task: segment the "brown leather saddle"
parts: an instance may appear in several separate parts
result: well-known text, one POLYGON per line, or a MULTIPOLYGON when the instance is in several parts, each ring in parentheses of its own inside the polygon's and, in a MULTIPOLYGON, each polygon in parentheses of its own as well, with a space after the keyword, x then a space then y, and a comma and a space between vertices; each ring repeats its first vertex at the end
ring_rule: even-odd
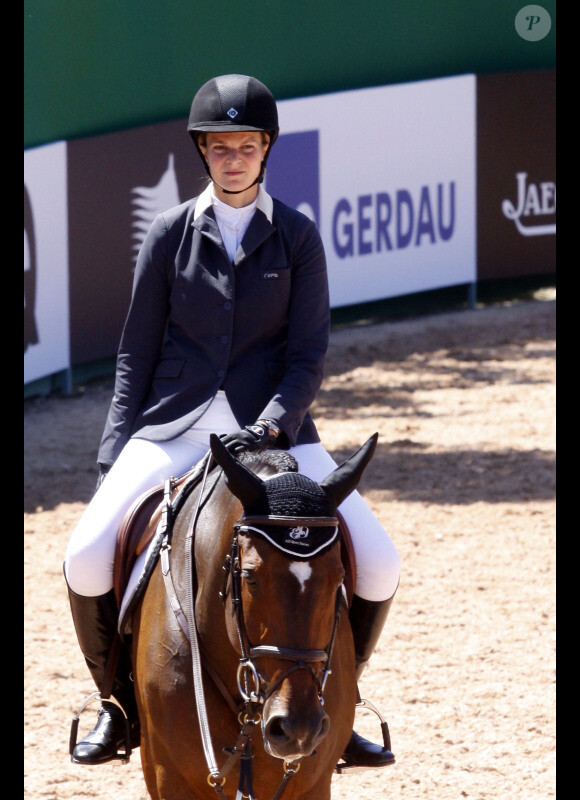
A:
MULTIPOLYGON (((172 479, 164 484, 156 485, 136 499, 123 518, 117 537, 114 565, 113 584, 118 607, 120 608, 136 559, 148 547, 156 533, 167 505, 173 502, 178 494, 184 487, 193 488, 201 479, 203 470, 197 465, 177 479, 172 479)), ((344 582, 349 608, 354 592, 356 569, 355 555, 350 532, 341 514, 337 512, 341 534, 341 555, 345 572, 344 582)))
POLYGON ((201 479, 203 472, 202 465, 196 465, 177 479, 172 478, 164 484, 156 485, 137 498, 125 514, 117 535, 113 572, 113 585, 118 607, 120 607, 130 577, 137 558, 149 545, 155 534, 167 505, 173 503, 179 492, 189 485, 193 488, 201 479))

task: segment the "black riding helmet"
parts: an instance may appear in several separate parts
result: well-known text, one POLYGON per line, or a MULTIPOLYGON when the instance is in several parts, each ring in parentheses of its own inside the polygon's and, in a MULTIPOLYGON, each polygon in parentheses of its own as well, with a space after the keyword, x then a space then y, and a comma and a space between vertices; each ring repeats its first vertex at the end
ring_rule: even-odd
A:
POLYGON ((192 139, 208 173, 211 177, 207 163, 199 146, 198 137, 201 132, 265 131, 270 135, 269 145, 261 165, 260 173, 255 183, 262 183, 268 156, 279 132, 278 117, 275 99, 267 87, 257 79, 250 76, 235 74, 231 74, 213 78, 204 84, 195 96, 191 107, 187 129, 192 139))

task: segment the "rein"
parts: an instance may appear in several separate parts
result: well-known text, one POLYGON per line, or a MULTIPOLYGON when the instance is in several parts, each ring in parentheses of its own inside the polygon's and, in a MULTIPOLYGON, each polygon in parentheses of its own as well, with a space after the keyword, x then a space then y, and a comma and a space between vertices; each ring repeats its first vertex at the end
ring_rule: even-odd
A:
MULTIPOLYGON (((337 588, 334 621, 330 640, 325 649, 295 649, 269 645, 253 646, 249 640, 244 618, 241 591, 241 570, 238 534, 260 524, 287 526, 306 525, 310 527, 338 525, 337 517, 298 517, 274 515, 243 517, 235 523, 231 550, 224 564, 224 585, 219 597, 225 602, 229 577, 241 654, 237 676, 238 689, 243 701, 243 708, 238 714, 240 730, 235 747, 224 749, 230 754, 221 769, 217 765, 210 731, 202 677, 202 657, 197 632, 193 586, 194 569, 193 558, 195 532, 203 501, 203 495, 213 459, 208 452, 195 508, 186 534, 186 614, 182 611, 171 576, 169 557, 173 520, 176 514, 172 508, 170 486, 166 486, 163 519, 166 531, 161 550, 161 564, 165 587, 173 610, 191 646, 192 673, 198 719, 204 752, 209 772, 207 782, 216 792, 220 800, 228 800, 223 789, 228 772, 240 761, 240 779, 236 796, 255 800, 252 785, 252 761, 251 740, 255 727, 261 721, 261 714, 255 710, 255 706, 263 705, 276 688, 294 671, 304 669, 310 672, 317 686, 319 699, 323 705, 325 685, 331 672, 330 665, 339 619, 342 596, 342 587, 337 588), (269 688, 263 674, 257 670, 252 659, 272 657, 294 662, 269 688), (323 665, 321 678, 309 664, 322 661, 323 665)), ((290 780, 299 770, 300 762, 283 761, 284 774, 272 800, 281 798, 290 780)), ((210 668, 209 673, 230 707, 235 709, 235 704, 218 676, 210 668)))

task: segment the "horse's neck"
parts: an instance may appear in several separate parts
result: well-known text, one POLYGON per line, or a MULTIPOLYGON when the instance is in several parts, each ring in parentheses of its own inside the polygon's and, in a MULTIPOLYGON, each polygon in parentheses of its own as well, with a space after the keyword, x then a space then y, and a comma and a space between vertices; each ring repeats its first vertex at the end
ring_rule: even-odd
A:
POLYGON ((239 518, 241 511, 239 502, 226 487, 224 481, 219 481, 212 494, 211 502, 203 506, 196 524, 194 534, 194 555, 197 604, 204 617, 223 618, 224 610, 219 594, 222 589, 225 575, 223 568, 231 547, 235 521, 239 518))
POLYGON ((234 524, 241 514, 241 507, 239 502, 229 491, 221 480, 217 485, 212 496, 212 502, 206 505, 201 511, 194 535, 195 558, 198 573, 203 572, 204 579, 208 579, 215 570, 217 564, 221 570, 222 564, 230 550, 234 529, 234 524))

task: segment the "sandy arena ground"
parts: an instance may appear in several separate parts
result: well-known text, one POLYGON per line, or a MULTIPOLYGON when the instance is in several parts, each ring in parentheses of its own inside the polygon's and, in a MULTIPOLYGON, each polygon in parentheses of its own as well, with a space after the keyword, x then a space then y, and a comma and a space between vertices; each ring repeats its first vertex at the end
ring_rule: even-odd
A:
MULTIPOLYGON (((550 800, 555 794, 555 295, 545 291, 534 300, 333 331, 326 378, 313 411, 323 442, 338 460, 346 456, 377 430, 380 436, 377 452, 363 479, 362 491, 388 529, 403 559, 401 586, 375 655, 361 682, 362 693, 381 707, 389 722, 397 764, 386 770, 333 777, 333 800, 460 800, 550 800)), ((79 767, 71 764, 68 755, 69 720, 92 685, 74 636, 62 572, 62 559, 70 532, 92 494, 96 478, 95 455, 113 383, 108 377, 77 388, 74 395, 25 401, 25 799, 30 800, 100 799, 147 800, 137 752, 128 766, 79 767)), ((370 715, 363 711, 356 726, 360 733, 377 733, 370 715)))

